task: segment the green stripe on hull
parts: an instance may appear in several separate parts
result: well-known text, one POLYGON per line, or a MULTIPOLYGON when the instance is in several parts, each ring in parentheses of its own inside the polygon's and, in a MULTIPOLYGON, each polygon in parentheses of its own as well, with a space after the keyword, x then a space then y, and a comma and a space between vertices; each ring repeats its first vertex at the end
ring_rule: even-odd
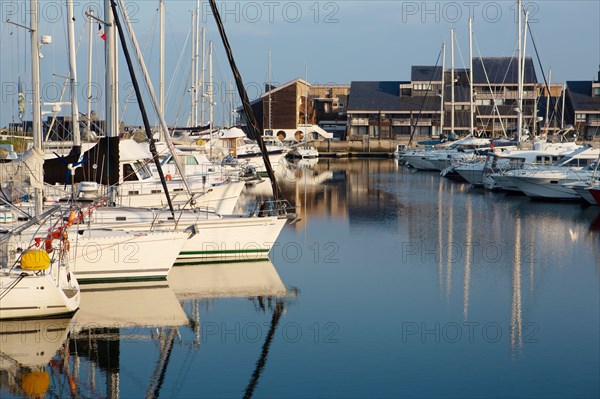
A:
POLYGON ((140 277, 129 277, 107 278, 96 278, 86 279, 88 278, 82 280, 78 278, 78 281, 80 285, 99 283, 125 282, 130 282, 153 281, 157 281, 166 280, 166 276, 142 276, 140 277))
POLYGON ((239 254, 247 254, 264 253, 268 253, 271 249, 243 249, 241 250, 227 250, 205 251, 184 251, 180 252, 179 256, 192 256, 213 255, 220 255, 225 256, 239 254))
POLYGON ((174 267, 184 266, 201 265, 216 264, 239 263, 247 263, 262 262, 269 259, 267 256, 263 258, 259 258, 247 259, 243 260, 230 258, 220 259, 211 258, 199 259, 189 258, 189 260, 185 259, 181 259, 174 264, 174 267))

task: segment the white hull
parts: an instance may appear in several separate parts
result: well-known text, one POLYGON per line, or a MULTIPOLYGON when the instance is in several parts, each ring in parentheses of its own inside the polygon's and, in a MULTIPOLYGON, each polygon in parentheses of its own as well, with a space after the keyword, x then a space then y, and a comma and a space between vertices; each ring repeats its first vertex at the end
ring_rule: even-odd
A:
POLYGON ((268 258, 268 256, 287 220, 273 216, 248 218, 232 216, 218 220, 198 221, 196 225, 198 233, 186 241, 179 255, 176 265, 182 264, 229 261, 234 262, 254 261, 268 258))
POLYGON ((57 278, 48 271, 43 272, 38 275, 20 269, 15 269, 7 275, 0 271, 0 320, 10 319, 51 317, 75 312, 79 306, 80 300, 79 286, 73 275, 68 275, 66 268, 62 267, 57 278), (21 273, 26 273, 25 277, 21 277, 21 273))
POLYGON ((437 170, 435 166, 430 162, 429 157, 421 154, 404 154, 400 159, 404 161, 408 165, 418 170, 437 170))
POLYGON ((482 186, 484 183, 484 169, 485 165, 482 161, 481 163, 473 163, 465 164, 455 168, 456 172, 469 183, 476 186, 482 186))
POLYGON ((165 279, 190 233, 185 232, 163 231, 134 231, 89 230, 78 236, 74 233, 70 236, 71 246, 70 262, 72 270, 81 282, 131 280, 165 279))
POLYGON ((526 195, 531 198, 544 199, 569 200, 579 200, 580 196, 572 189, 563 185, 566 181, 562 180, 558 180, 551 178, 548 179, 544 178, 524 177, 522 176, 515 180, 516 186, 526 195))
POLYGON ((485 187, 491 189, 496 189, 498 188, 506 191, 517 192, 522 192, 519 188, 513 181, 511 177, 500 173, 496 173, 489 176, 495 184, 495 187, 490 184, 485 187))
MULTIPOLYGON (((178 229, 183 230, 193 226, 195 233, 185 240, 179 254, 176 264, 185 263, 197 263, 227 261, 253 261, 267 258, 270 250, 276 241, 287 220, 276 216, 258 217, 246 217, 234 215, 222 216, 204 212, 185 211, 174 214, 178 229)), ((140 230, 152 228, 164 231, 171 231, 176 227, 169 211, 157 211, 128 208, 99 208, 92 216, 92 224, 101 227, 140 230)))

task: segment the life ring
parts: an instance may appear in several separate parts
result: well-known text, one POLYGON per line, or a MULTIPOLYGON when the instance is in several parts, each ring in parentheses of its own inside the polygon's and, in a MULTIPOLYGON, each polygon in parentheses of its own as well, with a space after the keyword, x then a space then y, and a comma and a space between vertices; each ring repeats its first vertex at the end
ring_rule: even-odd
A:
POLYGON ((168 174, 165 176, 165 180, 170 181, 173 179, 172 175, 170 174, 168 174))
POLYGON ((199 139, 196 141, 196 145, 200 146, 204 146, 205 145, 205 141, 201 139, 199 139))

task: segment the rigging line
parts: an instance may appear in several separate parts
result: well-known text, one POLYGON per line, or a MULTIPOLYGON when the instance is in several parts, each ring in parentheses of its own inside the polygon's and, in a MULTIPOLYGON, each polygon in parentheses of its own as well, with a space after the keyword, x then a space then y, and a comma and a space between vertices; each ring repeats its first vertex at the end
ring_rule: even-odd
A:
MULTIPOLYGON (((145 53, 147 48, 150 43, 154 44, 154 35, 150 34, 154 32, 157 18, 155 13, 155 15, 145 40, 142 51, 143 50, 145 53)), ((135 95, 135 91, 132 87, 128 92, 124 102, 123 108, 120 115, 120 123, 123 123, 127 109, 131 99, 135 95)), ((135 72, 136 76, 140 72, 141 66, 137 65, 135 72)), ((151 45, 151 53, 153 47, 151 45)))
MULTIPOLYGON (((147 113, 143 103, 142 95, 135 73, 132 60, 128 50, 125 36, 121 24, 115 0, 111 0, 111 6, 115 23, 118 29, 122 49, 125 56, 128 68, 140 110, 149 143, 149 148, 155 162, 171 214, 175 218, 173 206, 165 178, 156 149, 147 113)), ((185 180, 185 175, 181 177, 185 180)))
MULTIPOLYGON (((165 98, 166 98, 165 103, 166 104, 171 95, 174 89, 174 85, 175 81, 180 82, 180 80, 175 78, 179 75, 180 69, 183 69, 182 62, 184 53, 181 50, 179 53, 179 58, 177 63, 175 67, 175 71, 172 76, 166 91, 165 98)), ((191 27, 184 41, 184 48, 186 47, 190 37, 191 27)), ((188 73, 188 77, 184 86, 183 89, 185 93, 185 91, 190 78, 188 73)), ((180 99, 180 104, 182 104, 184 96, 186 95, 182 95, 180 99)), ((176 115, 178 119, 180 107, 178 109, 176 115)), ((175 122, 175 127, 177 124, 175 122)))
POLYGON ((260 149, 267 173, 272 185, 273 197, 277 201, 282 199, 281 192, 274 174, 265 143, 258 127, 257 121, 251 107, 250 101, 246 92, 242 78, 233 57, 233 53, 223 25, 217 5, 215 0, 210 0, 210 6, 222 40, 232 71, 243 107, 248 123, 250 138, 256 140, 260 149))
MULTIPOLYGON (((498 116, 502 131, 505 137, 507 136, 505 127, 499 111, 495 97, 495 93, 492 88, 491 85, 485 64, 481 55, 481 52, 479 48, 478 43, 475 37, 474 40, 482 67, 490 93, 492 97, 492 110, 495 110, 498 116)), ((493 131, 492 134, 493 136, 493 131)))
MULTIPOLYGON (((440 49, 436 62, 432 71, 428 86, 429 85, 430 90, 426 91, 425 95, 422 100, 420 109, 412 129, 407 146, 410 147, 412 143, 420 119, 423 112, 423 109, 427 100, 429 91, 432 91, 432 83, 436 69, 440 60, 442 51, 440 49)), ((442 97, 443 93, 444 87, 442 87, 442 97)), ((380 119, 382 117, 379 115, 380 119)), ((444 73, 444 71, 441 72, 444 73)))
POLYGON ((536 42, 532 31, 531 26, 528 22, 527 27, 530 37, 532 43, 534 48, 542 76, 544 80, 544 84, 547 91, 547 101, 550 101, 550 105, 553 109, 553 118, 554 116, 554 107, 552 106, 553 98, 551 94, 550 88, 541 62, 541 58, 539 54, 536 42))

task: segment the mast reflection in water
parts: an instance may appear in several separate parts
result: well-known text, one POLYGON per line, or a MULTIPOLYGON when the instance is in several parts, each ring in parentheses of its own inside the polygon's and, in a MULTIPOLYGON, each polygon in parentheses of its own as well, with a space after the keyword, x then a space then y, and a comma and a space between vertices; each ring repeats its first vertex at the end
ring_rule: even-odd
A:
MULTIPOLYGON (((600 207, 585 207, 578 204, 533 202, 523 197, 472 189, 468 185, 444 180, 434 173, 416 173, 390 160, 321 160, 315 165, 287 165, 276 169, 284 196, 297 204, 300 221, 286 227, 271 252, 271 262, 175 267, 166 282, 105 287, 83 286, 82 307, 73 320, 63 321, 48 348, 12 341, 3 333, 0 379, 3 397, 22 396, 45 387, 50 396, 111 397, 448 397, 599 397, 600 207), (49 354, 33 361, 40 351, 49 354)), ((240 208, 269 193, 269 184, 259 183, 247 193, 240 208)))

